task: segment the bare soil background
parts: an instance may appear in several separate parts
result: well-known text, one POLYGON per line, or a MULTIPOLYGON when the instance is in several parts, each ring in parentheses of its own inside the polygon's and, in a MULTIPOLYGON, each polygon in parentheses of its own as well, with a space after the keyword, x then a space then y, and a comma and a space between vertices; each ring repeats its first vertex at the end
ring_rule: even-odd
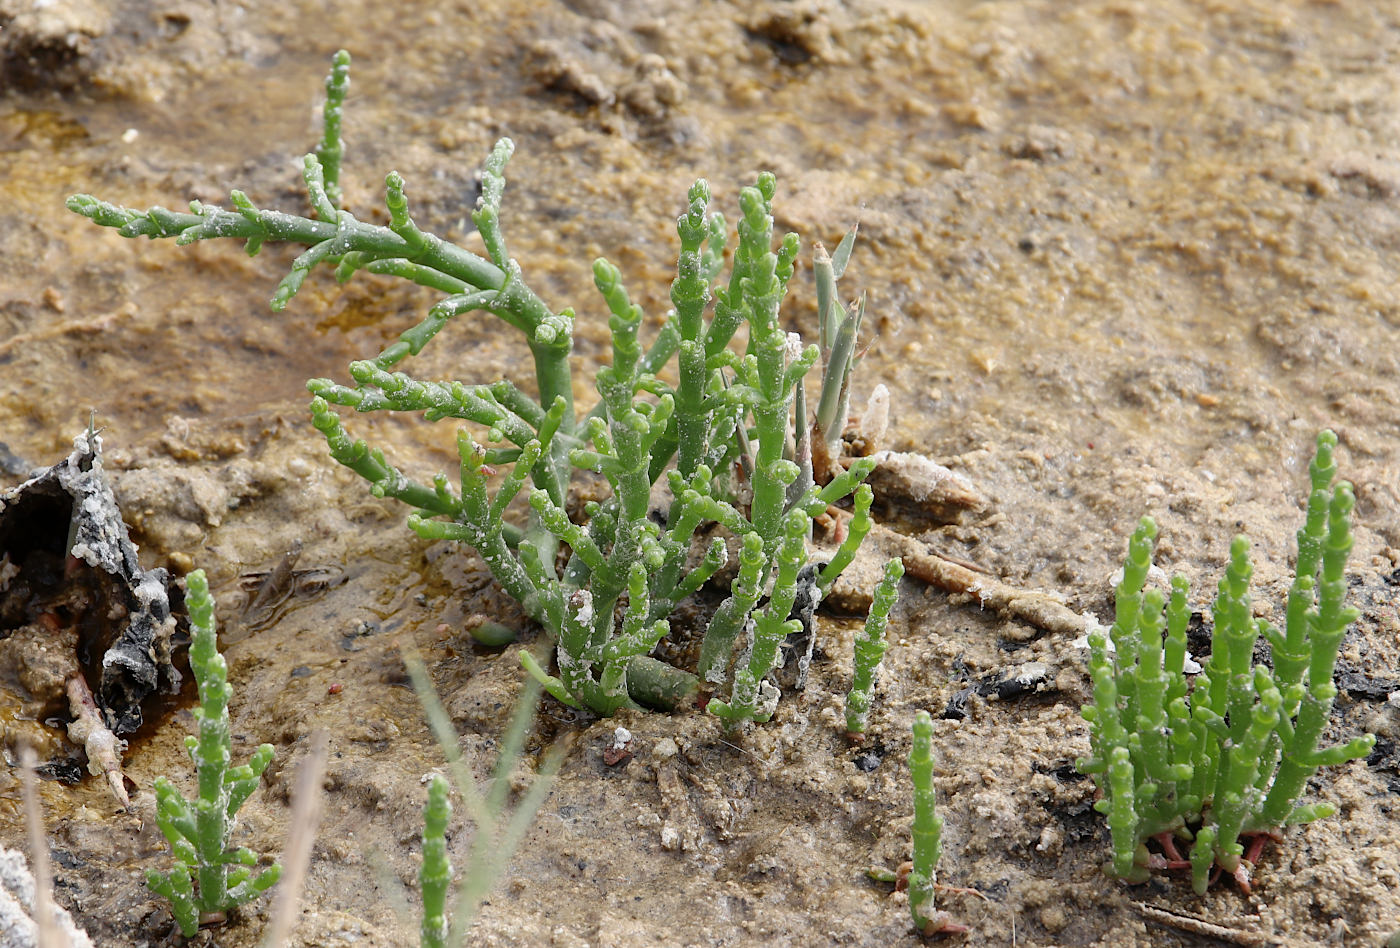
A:
MULTIPOLYGON (((578 308, 577 364, 588 371, 606 357, 605 310, 589 285, 590 260, 608 255, 656 325, 666 309, 684 188, 704 175, 732 221, 735 191, 765 168, 778 173, 777 225, 831 246, 855 219, 863 230, 844 289, 870 291, 874 340, 859 383, 893 390, 892 448, 925 451, 972 480, 992 501, 987 511, 921 534, 930 547, 1107 620, 1111 574, 1137 517, 1150 512, 1163 528, 1157 563, 1192 579, 1194 608, 1206 611, 1233 533, 1253 539, 1258 610, 1280 620, 1313 438, 1326 425, 1340 434, 1339 468, 1358 493, 1352 599, 1365 613, 1344 644, 1332 738, 1376 732, 1373 757, 1321 773, 1309 790, 1341 810, 1269 851, 1251 897, 1221 886, 1200 899, 1175 878, 1128 890, 1100 873, 1108 834, 1072 761, 1087 750, 1082 657, 1066 638, 1003 620, 906 579, 866 746, 853 750, 838 731, 855 621, 826 616, 812 682, 767 725, 735 737, 698 713, 586 720, 547 700, 530 750, 574 736, 558 783, 474 933, 481 945, 914 945, 905 906, 862 873, 905 858, 912 803, 904 763, 913 710, 933 711, 945 848, 939 879, 988 897, 942 896, 975 945, 1192 945, 1218 942, 1147 920, 1134 901, 1241 926, 1269 944, 1377 945, 1400 926, 1400 755, 1400 548, 1397 236, 1400 231, 1400 5, 1274 2, 812 2, 338 3, 0 3, 0 435, 5 484, 60 458, 96 407, 118 493, 148 565, 209 570, 225 624, 238 760, 264 740, 279 750, 265 787, 244 808, 239 841, 263 852, 281 850, 291 777, 316 727, 332 732, 326 811, 294 944, 386 946, 417 943, 386 889, 415 879, 423 775, 441 764, 397 655, 400 639, 424 650, 473 766, 486 775, 521 677, 516 651, 476 648, 462 629, 483 614, 538 638, 468 550, 416 540, 396 509, 332 463, 304 415, 306 377, 336 377, 419 319, 434 295, 362 273, 342 288, 322 273, 278 316, 265 303, 295 251, 127 242, 64 211, 63 198, 79 190, 133 206, 224 200, 238 186, 260 205, 302 210, 298 157, 314 143, 323 74, 335 48, 355 55, 347 117, 347 204, 368 216, 390 168, 404 173, 418 224, 467 243, 477 165, 500 134, 516 140, 503 216, 511 252, 546 301, 578 308), (241 575, 271 568, 296 539, 317 576, 265 623, 238 619, 241 575), (962 719, 942 715, 957 694, 1031 661, 1047 666, 1040 689, 1010 701, 968 697, 962 719), (635 733, 633 760, 610 768, 601 756, 618 723, 635 733)), ((169 915, 141 879, 168 859, 151 815, 151 780, 186 775, 187 704, 151 716, 126 758, 139 792, 132 813, 117 813, 99 780, 42 786, 61 900, 102 946, 175 944, 169 915)), ((527 380, 514 331, 481 318, 454 323, 411 368, 423 376, 527 380)), ((421 472, 453 468, 451 428, 354 417, 347 424, 421 472)), ((256 945, 268 905, 261 901, 198 944, 256 945)), ((16 784, 0 774, 0 843, 20 841, 16 784)), ((784 311, 794 329, 812 326, 813 294, 803 271, 784 311)), ((465 859, 472 828, 454 823, 452 853, 465 859)))

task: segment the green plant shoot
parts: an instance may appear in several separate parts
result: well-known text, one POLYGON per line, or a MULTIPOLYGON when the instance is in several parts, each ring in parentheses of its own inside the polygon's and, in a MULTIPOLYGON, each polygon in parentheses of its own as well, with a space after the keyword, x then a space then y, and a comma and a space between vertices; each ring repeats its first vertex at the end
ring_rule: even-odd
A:
POLYGON ((884 634, 890 611, 898 600, 898 584, 905 571, 901 559, 895 558, 887 562, 883 578, 876 588, 864 628, 856 637, 855 643, 853 683, 846 699, 847 732, 851 734, 861 734, 866 730, 879 665, 888 647, 884 634))
POLYGON ((912 828, 913 856, 908 878, 909 907, 915 927, 925 935, 950 929, 951 923, 947 914, 935 910, 936 868, 941 856, 943 819, 937 814, 935 789, 933 785, 932 720, 927 711, 921 710, 916 713, 912 726, 913 741, 908 761, 914 792, 914 815, 912 828))
POLYGON ((193 937, 202 922, 212 921, 270 888, 280 876, 280 866, 275 863, 254 875, 257 856, 247 848, 229 849, 229 842, 238 809, 256 788, 274 753, 271 744, 262 744, 244 766, 230 767, 231 741, 227 708, 232 690, 228 683, 226 662, 217 649, 213 602, 203 570, 196 570, 187 576, 187 603, 192 633, 189 660, 198 686, 199 704, 193 711, 199 727, 198 737, 186 737, 186 745, 197 772, 197 794, 194 800, 185 799, 168 779, 159 776, 154 783, 159 828, 170 844, 176 865, 169 873, 147 871, 147 883, 154 892, 165 897, 184 936, 193 937))
POLYGON ((420 945, 424 948, 446 948, 450 931, 450 917, 448 912, 447 897, 452 877, 452 866, 448 855, 445 834, 452 810, 448 799, 448 781, 441 774, 434 774, 429 782, 427 801, 424 808, 423 847, 419 877, 423 906, 420 945))

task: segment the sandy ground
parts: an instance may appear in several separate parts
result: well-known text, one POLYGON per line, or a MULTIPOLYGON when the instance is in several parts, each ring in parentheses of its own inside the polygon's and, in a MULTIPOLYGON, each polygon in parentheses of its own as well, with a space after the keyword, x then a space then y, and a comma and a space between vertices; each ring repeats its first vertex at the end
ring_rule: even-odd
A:
MULTIPOLYGON (((1319 774, 1309 795, 1338 804, 1338 817, 1291 832, 1259 868, 1253 896, 1222 887, 1198 899, 1180 879, 1128 889, 1101 874, 1108 834, 1072 761, 1087 750, 1083 659, 1067 637, 1003 619, 906 579, 866 746, 851 749, 837 725, 855 621, 826 616, 808 690, 785 697, 774 722, 737 737, 696 713, 584 719, 547 700, 529 751, 569 741, 560 779, 474 931, 481 945, 914 945, 905 905, 862 873, 906 858, 911 799, 903 762, 913 710, 932 711, 946 846, 939 878, 986 896, 942 895, 942 903, 985 945, 1206 945, 1220 941, 1150 920, 1138 903, 1243 929, 1265 944, 1377 945, 1400 926, 1400 755, 1400 619, 1400 386, 1397 382, 1396 193, 1400 188, 1400 7, 1393 3, 967 2, 442 4, 370 5, 59 3, 46 7, 0 0, 0 253, 0 429, 7 484, 60 457, 96 407, 118 493, 148 565, 209 570, 225 623, 237 758, 267 740, 279 758, 244 813, 239 841, 267 853, 282 848, 293 769, 317 727, 332 732, 325 816, 293 945, 413 945, 417 924, 394 908, 416 871, 423 775, 442 765, 397 656, 400 640, 424 650, 474 769, 487 775, 521 678, 515 649, 481 650, 461 630, 484 614, 538 639, 470 552, 413 538, 397 509, 334 465, 305 418, 304 379, 335 376, 418 320, 434 294, 363 274, 344 287, 316 275, 285 314, 265 306, 293 252, 124 241, 62 210, 76 190, 137 206, 223 200, 237 186, 261 205, 302 210, 297 164, 314 139, 321 78, 336 47, 356 56, 346 131, 348 205, 371 216, 388 169, 402 171, 419 225, 466 242, 477 165, 500 134, 516 140, 505 205, 505 234, 529 281, 552 305, 577 307, 580 376, 606 356, 603 309, 588 283, 591 258, 607 254, 655 324, 664 312, 675 252, 672 222, 691 179, 705 175, 731 218, 735 191, 763 168, 779 174, 778 225, 830 246, 858 218, 862 239, 842 287, 869 292, 875 342, 861 373, 894 391, 891 447, 929 453, 973 481, 991 503, 953 526, 914 528, 929 547, 1107 620, 1110 575, 1141 513, 1162 525, 1157 563, 1192 579, 1192 608, 1206 611, 1233 533, 1253 539, 1257 611, 1280 619, 1312 440, 1324 425, 1340 434, 1339 468, 1358 493, 1352 600, 1364 613, 1344 644, 1332 738, 1376 732, 1373 757, 1319 774), (299 539, 308 580, 264 622, 239 618, 240 576, 269 568, 299 539), (970 697, 960 718, 945 712, 958 694, 1030 662, 1047 667, 1039 689, 1011 700, 970 697), (634 732, 633 760, 610 768, 601 757, 618 723, 634 732)), ((43 786, 60 899, 103 946, 173 944, 170 916, 141 880, 167 860, 149 811, 154 776, 183 776, 187 703, 154 709, 126 757, 137 803, 118 813, 97 780, 43 786)), ((513 331, 477 319, 452 326, 412 368, 423 376, 525 380, 513 331)), ((353 417, 351 425, 421 473, 452 466, 450 428, 353 417)), ((265 901, 198 943, 252 946, 266 921, 265 901)), ((784 313, 794 327, 811 326, 813 290, 802 272, 784 313)), ((15 784, 0 784, 0 843, 20 839, 15 784)), ((456 821, 450 843, 460 864, 473 829, 456 821)))

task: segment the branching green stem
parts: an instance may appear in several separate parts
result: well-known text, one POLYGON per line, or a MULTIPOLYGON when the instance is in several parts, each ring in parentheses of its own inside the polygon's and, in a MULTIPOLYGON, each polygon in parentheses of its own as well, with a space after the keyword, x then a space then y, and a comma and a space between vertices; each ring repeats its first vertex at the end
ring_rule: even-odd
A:
POLYGON ((256 855, 246 848, 228 849, 237 811, 258 785, 275 752, 270 744, 262 744, 244 766, 229 767, 231 742, 227 709, 231 693, 225 660, 218 652, 213 613, 215 607, 202 569, 188 574, 186 600, 191 626, 190 664, 198 686, 200 702, 194 713, 199 729, 198 737, 188 737, 185 742, 197 772, 197 796, 186 800, 166 777, 156 778, 157 822, 172 849, 176 864, 170 873, 147 871, 147 882, 151 889, 167 899, 184 936, 194 937, 202 920, 226 912, 253 899, 272 886, 280 876, 280 867, 275 863, 255 875, 256 855))
POLYGON ((898 584, 905 571, 902 561, 896 557, 886 563, 884 574, 874 593, 869 613, 862 633, 857 635, 855 642, 853 683, 846 699, 847 733, 858 734, 865 732, 872 703, 877 672, 888 644, 884 637, 889 614, 898 599, 898 584))
MULTIPOLYGON (((856 464, 818 489, 809 464, 791 459, 794 426, 806 430, 805 399, 797 396, 820 351, 781 329, 779 313, 800 249, 795 234, 774 242, 772 207, 777 182, 768 172, 739 194, 738 241, 727 283, 714 289, 724 264, 727 228, 703 179, 692 185, 676 228, 681 248, 671 295, 675 309, 649 347, 638 337, 646 320, 611 262, 594 261, 594 283, 608 311, 613 360, 596 375, 597 405, 577 424, 571 364, 573 309, 548 307, 526 283, 520 265, 510 257, 500 216, 512 141, 498 140, 485 160, 474 221, 485 255, 461 248, 422 228, 412 216, 405 180, 395 171, 385 176, 386 225, 369 224, 341 207, 342 111, 349 84, 349 56, 339 53, 327 78, 322 140, 302 163, 311 217, 258 208, 242 191, 230 192, 231 209, 193 202, 188 213, 123 208, 80 194, 68 199, 71 210, 129 237, 174 238, 178 244, 227 237, 244 240, 250 254, 269 241, 305 245, 271 298, 274 311, 285 309, 317 265, 326 264, 342 282, 361 269, 397 276, 444 293, 423 319, 371 358, 350 363, 348 382, 312 378, 310 414, 334 458, 367 480, 374 495, 398 499, 413 508, 407 524, 424 539, 460 541, 474 547, 496 579, 557 641, 556 674, 522 654, 530 674, 559 699, 604 715, 645 700, 691 700, 701 679, 647 657, 668 628, 667 616, 725 562, 722 541, 712 541, 698 564, 691 562, 691 544, 705 522, 718 523, 743 541, 740 578, 712 619, 701 650, 700 677, 729 696, 715 699, 731 724, 771 717, 778 693, 767 677, 795 620, 790 617, 813 518, 857 490, 874 463, 856 464), (421 380, 399 368, 453 322, 475 312, 489 312, 521 333, 533 359, 534 385, 421 380), (453 418, 485 432, 458 434, 459 473, 415 480, 377 449, 350 436, 333 406, 363 412, 414 412, 430 422, 453 418), (585 507, 586 523, 567 501, 574 467, 592 469, 607 478, 611 496, 585 507), (673 496, 661 522, 653 519, 653 487, 672 464, 673 496), (738 633, 748 628, 746 655, 733 663, 738 633), (742 356, 729 345, 744 326, 748 342, 742 356), (511 502, 523 495, 529 502, 519 525, 511 502), (679 362, 674 389, 665 367, 674 354, 679 362)), ((862 492, 852 535, 820 575, 823 592, 849 560, 868 525, 869 492, 862 492)), ((840 272, 850 252, 851 234, 838 250, 840 272)), ((855 362, 842 356, 843 381, 855 362)))

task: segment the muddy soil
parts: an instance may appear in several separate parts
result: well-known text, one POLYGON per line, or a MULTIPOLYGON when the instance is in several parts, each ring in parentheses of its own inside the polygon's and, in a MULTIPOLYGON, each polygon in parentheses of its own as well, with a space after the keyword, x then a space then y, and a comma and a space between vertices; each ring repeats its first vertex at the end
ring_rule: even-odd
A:
MULTIPOLYGON (((400 641, 423 650, 475 771, 486 776, 522 677, 516 651, 479 648, 463 630, 485 615, 541 642, 469 551, 415 539, 397 509, 331 462, 305 415, 304 379, 337 377, 418 320, 435 295, 363 273, 343 288, 318 273, 282 315, 265 304, 295 251, 127 241, 65 212, 63 198, 80 190, 134 206, 222 200, 237 186, 260 205, 302 210, 298 157, 313 144, 322 77, 336 47, 355 55, 347 128, 347 204, 370 216, 388 169, 402 171, 419 225, 468 243, 478 164, 500 134, 516 140, 505 205, 506 237, 528 280, 552 305, 577 307, 580 377, 607 356, 604 309, 589 284, 591 258, 607 254, 656 325, 665 311, 675 252, 673 222, 690 181, 705 175, 731 219, 735 191, 764 168, 779 174, 778 225, 830 246, 857 219, 862 237, 843 287, 869 291, 873 340, 857 389, 882 381, 893 391, 890 448, 931 454, 970 480, 991 502, 956 525, 921 530, 926 545, 1020 586, 1058 593, 1071 608, 1109 619, 1109 577, 1138 516, 1150 512, 1163 529, 1157 563, 1191 578, 1193 608, 1206 610, 1235 532, 1254 541, 1257 610, 1279 620, 1313 437, 1325 425, 1340 434, 1339 468, 1358 493, 1352 600, 1364 613, 1344 643, 1332 739, 1375 731, 1373 757, 1319 774, 1308 793, 1339 806, 1337 817, 1290 832, 1259 866, 1252 896, 1222 886, 1198 898, 1177 878, 1128 889, 1102 875, 1108 834, 1072 761, 1087 750, 1083 657, 1068 638, 1002 619, 906 578, 866 746, 852 749, 839 731, 854 621, 828 615, 807 691, 786 696, 773 723, 733 736, 699 713, 584 719, 547 700, 529 750, 571 739, 558 783, 474 930, 481 945, 915 945, 904 903, 863 873, 905 859, 912 802, 903 761, 916 708, 935 714, 938 801, 946 821, 940 881, 983 893, 940 897, 980 945, 1206 945, 1218 940, 1154 920, 1139 904, 1242 929, 1241 943, 1377 945, 1400 926, 1400 702, 1400 395, 1400 299, 1392 273, 1400 231, 1399 8, 1394 3, 878 0, 700 5, 672 2, 334 4, 0 3, 0 253, 0 436, 5 484, 60 458, 96 408, 116 486, 147 566, 208 570, 218 599, 233 683, 235 757, 268 740, 279 752, 264 788, 245 806, 238 842, 274 854, 283 846, 291 778, 315 728, 332 733, 325 816, 293 945, 414 945, 417 924, 394 908, 415 878, 423 775, 443 766, 398 659, 400 641), (240 615, 243 576, 270 568, 299 540, 308 580, 266 614, 240 615), (1047 666, 1038 689, 1007 701, 965 692, 1031 661, 1047 666), (601 759, 619 723, 634 733, 632 760, 610 767, 601 759)), ((42 785, 60 899, 102 946, 178 944, 167 910, 144 889, 143 872, 168 860, 150 814, 154 777, 186 778, 187 702, 153 710, 125 759, 137 790, 132 812, 118 812, 98 779, 42 785)), ((514 331, 479 318, 453 324, 411 368, 421 376, 529 382, 514 331)), ((452 428, 355 417, 347 422, 420 474, 452 467, 452 428)), ((263 901, 197 943, 253 946, 267 919, 263 901)), ((0 776, 0 843, 22 838, 14 780, 0 776)), ((784 311, 794 327, 811 326, 814 293, 802 272, 784 311)), ((457 819, 450 846, 460 865, 473 829, 457 819)))

